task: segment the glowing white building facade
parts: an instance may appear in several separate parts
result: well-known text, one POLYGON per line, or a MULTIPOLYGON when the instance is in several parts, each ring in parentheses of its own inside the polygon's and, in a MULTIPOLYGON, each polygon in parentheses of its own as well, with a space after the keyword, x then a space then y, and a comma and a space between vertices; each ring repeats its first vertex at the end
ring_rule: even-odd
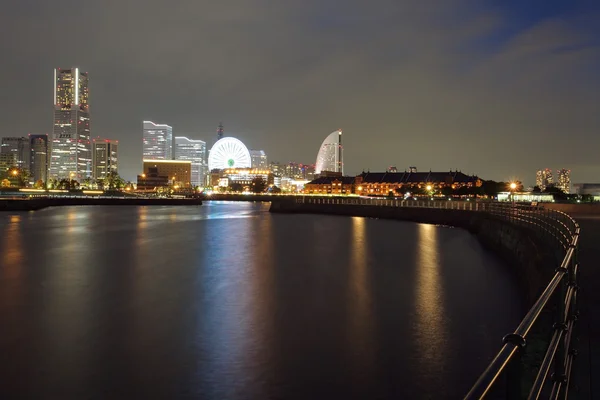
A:
POLYGON ((143 121, 143 158, 149 160, 171 160, 173 157, 172 147, 173 149, 173 130, 171 126, 164 124, 157 124, 151 121, 143 121))
POLYGON ((315 173, 319 174, 324 171, 333 172, 338 172, 343 174, 343 158, 342 135, 342 130, 337 130, 328 135, 322 143, 317 156, 316 162, 315 173))
POLYGON ((175 136, 175 160, 186 160, 191 161, 191 182, 192 186, 203 186, 205 181, 206 171, 206 144, 204 141, 191 139, 183 136, 175 136))
POLYGON ((224 137, 216 142, 211 149, 208 158, 208 165, 209 171, 226 169, 231 168, 251 168, 252 165, 250 153, 245 145, 238 139, 231 137, 224 137))
POLYGON ((90 129, 89 98, 88 73, 79 71, 79 67, 69 69, 54 69, 54 124, 50 149, 50 176, 59 179, 74 179, 81 180, 91 176, 92 160, 90 129))

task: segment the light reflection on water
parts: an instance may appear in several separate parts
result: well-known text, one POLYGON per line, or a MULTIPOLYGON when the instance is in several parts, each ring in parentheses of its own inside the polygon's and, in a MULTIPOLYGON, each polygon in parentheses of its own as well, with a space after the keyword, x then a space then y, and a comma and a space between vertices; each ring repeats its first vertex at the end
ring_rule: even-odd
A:
POLYGON ((186 397, 207 399, 326 398, 415 398, 417 392, 428 398, 459 398, 496 348, 481 348, 474 363, 462 360, 485 342, 479 335, 499 337, 514 326, 513 313, 519 302, 513 286, 497 262, 475 246, 466 232, 425 225, 367 219, 308 215, 270 215, 265 204, 210 203, 200 207, 70 207, 49 209, 28 216, 0 214, 0 318, 8 328, 0 330, 0 350, 6 359, 18 361, 0 368, 7 384, 0 387, 0 396, 84 398, 94 393, 107 398, 169 398, 186 397), (496 306, 494 319, 478 332, 464 332, 466 310, 496 306), (456 300, 474 295, 469 286, 460 284, 467 277, 479 283, 479 290, 485 289, 486 297, 470 303, 456 300), (455 374, 467 377, 458 386, 455 374))

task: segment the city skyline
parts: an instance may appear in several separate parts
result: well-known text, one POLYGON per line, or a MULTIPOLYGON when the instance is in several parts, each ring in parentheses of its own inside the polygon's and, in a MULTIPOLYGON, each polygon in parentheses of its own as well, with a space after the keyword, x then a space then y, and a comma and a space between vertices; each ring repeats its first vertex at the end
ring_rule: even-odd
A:
POLYGON ((438 170, 456 168, 494 180, 518 179, 533 185, 531 174, 540 165, 562 165, 572 170, 574 182, 600 181, 600 167, 595 156, 600 117, 595 111, 600 83, 596 73, 600 60, 597 24, 591 23, 599 5, 579 2, 561 4, 551 1, 538 8, 510 1, 498 5, 484 0, 477 9, 460 0, 451 0, 442 4, 380 1, 376 7, 351 1, 341 9, 310 0, 299 5, 268 5, 261 1, 211 5, 201 13, 198 5, 191 4, 175 9, 161 3, 132 1, 127 8, 83 1, 87 12, 104 18, 73 18, 73 12, 33 0, 26 7, 12 3, 2 14, 1 32, 16 37, 15 41, 0 44, 4 56, 13 62, 0 65, 7 92, 15 94, 0 107, 5 126, 1 136, 25 136, 29 133, 50 132, 48 102, 53 67, 75 65, 89 72, 93 111, 92 135, 118 139, 123 154, 128 154, 119 167, 124 177, 133 180, 140 168, 139 121, 146 119, 170 123, 176 132, 198 132, 192 137, 212 145, 219 120, 226 124, 226 136, 235 136, 251 147, 263 149, 272 160, 307 162, 314 159, 315 147, 326 133, 342 126, 345 136, 345 172, 352 176, 363 170, 384 170, 390 165, 438 170), (87 34, 75 37, 71 46, 56 46, 57 34, 67 22, 87 34), (226 22, 233 26, 216 39, 209 41, 203 31, 226 22), (144 24, 130 24, 140 7, 148 17, 144 24), (166 25, 160 35, 151 28, 158 20, 166 25), (271 26, 279 35, 265 35, 263 26, 271 26), (153 62, 156 58, 170 60, 164 65, 153 62), (222 63, 206 63, 205 59, 221 59, 222 63), (545 142, 545 151, 535 151, 545 142), (171 65, 179 65, 176 75, 171 65), (172 15, 166 22, 161 16, 172 15))

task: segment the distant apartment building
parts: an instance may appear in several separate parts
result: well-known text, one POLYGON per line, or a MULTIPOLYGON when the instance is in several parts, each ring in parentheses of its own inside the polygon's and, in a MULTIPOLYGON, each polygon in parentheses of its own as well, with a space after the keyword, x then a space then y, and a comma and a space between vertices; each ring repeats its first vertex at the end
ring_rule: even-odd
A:
POLYGON ((262 150, 250 150, 251 164, 251 168, 255 169, 259 169, 263 170, 268 169, 269 166, 266 153, 262 150))
POLYGON ((74 179, 81 180, 91 175, 92 160, 91 149, 90 124, 89 95, 88 76, 87 72, 81 72, 78 68, 62 69, 54 69, 54 123, 50 148, 49 175, 54 178, 61 179, 74 179))
POLYGON ((191 182, 192 186, 204 186, 206 179, 207 170, 206 147, 206 141, 190 139, 183 136, 177 136, 175 139, 175 160, 187 161, 191 161, 191 182))
POLYGON ((0 149, 0 154, 9 154, 13 155, 14 162, 13 166, 21 169, 25 169, 29 170, 30 158, 30 150, 29 139, 26 137, 4 137, 1 142, 0 149))
POLYGON ((46 183, 48 178, 49 146, 49 139, 47 134, 30 134, 28 137, 30 153, 29 169, 32 182, 36 182, 41 181, 46 183))
POLYGON ((173 157, 173 129, 171 126, 164 124, 157 124, 151 121, 143 121, 143 160, 171 160, 173 157))
POLYGON ((538 170, 536 174, 536 186, 538 186, 543 192, 548 186, 552 186, 554 183, 553 177, 552 170, 548 168, 542 170, 538 170))
POLYGON ((572 171, 565 169, 561 169, 557 171, 557 187, 563 191, 564 193, 569 194, 571 190, 571 185, 570 172, 572 171))
POLYGON ((118 173, 118 141, 115 140, 103 139, 98 138, 93 140, 92 144, 93 166, 93 179, 103 179, 111 172, 118 173))

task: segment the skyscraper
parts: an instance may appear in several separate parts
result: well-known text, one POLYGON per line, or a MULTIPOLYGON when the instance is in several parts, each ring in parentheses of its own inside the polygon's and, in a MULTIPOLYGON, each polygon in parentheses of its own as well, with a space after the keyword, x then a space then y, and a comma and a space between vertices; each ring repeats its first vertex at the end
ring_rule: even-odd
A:
POLYGON ((538 186, 543 192, 548 186, 552 186, 554 181, 553 182, 553 177, 551 169, 547 168, 543 170, 538 170, 536 174, 536 186, 538 186))
POLYGON ((88 76, 87 72, 80 72, 79 67, 69 69, 54 69, 54 124, 50 148, 50 176, 59 179, 74 179, 81 180, 90 176, 92 160, 91 153, 89 98, 88 76))
POLYGON ((217 140, 219 140, 223 138, 224 136, 224 128, 222 122, 220 122, 217 131, 217 140))
POLYGON ((111 172, 118 173, 118 141, 106 139, 97 139, 93 140, 92 152, 93 158, 93 167, 92 174, 94 179, 104 179, 108 173, 111 172))
POLYGON ((175 160, 191 161, 191 182, 192 186, 204 186, 205 179, 207 171, 206 154, 206 143, 201 140, 193 140, 183 136, 175 137, 175 160))
POLYGON ((30 166, 29 164, 30 160, 30 150, 29 142, 28 138, 24 137, 3 137, 0 148, 0 153, 5 154, 12 154, 14 159, 15 166, 19 168, 29 170, 30 166))
POLYGON ((173 130, 171 126, 164 124, 156 124, 151 121, 143 121, 143 159, 152 160, 171 160, 173 157, 173 130))
POLYGON ((258 169, 265 170, 269 168, 269 166, 266 153, 262 150, 250 150, 251 162, 252 169, 253 168, 258 169))
POLYGON ((560 188, 564 193, 569 194, 570 192, 571 181, 570 178, 570 172, 572 171, 565 169, 561 169, 557 171, 558 188, 560 188))
POLYGON ((343 173, 343 158, 342 135, 342 130, 337 130, 328 135, 322 143, 317 156, 315 174, 320 174, 324 171, 340 173, 343 173))
POLYGON ((29 134, 30 160, 30 164, 29 169, 31 174, 31 178, 33 182, 41 181, 45 183, 47 182, 48 174, 48 160, 49 156, 48 147, 48 134, 41 134, 33 135, 29 134))

